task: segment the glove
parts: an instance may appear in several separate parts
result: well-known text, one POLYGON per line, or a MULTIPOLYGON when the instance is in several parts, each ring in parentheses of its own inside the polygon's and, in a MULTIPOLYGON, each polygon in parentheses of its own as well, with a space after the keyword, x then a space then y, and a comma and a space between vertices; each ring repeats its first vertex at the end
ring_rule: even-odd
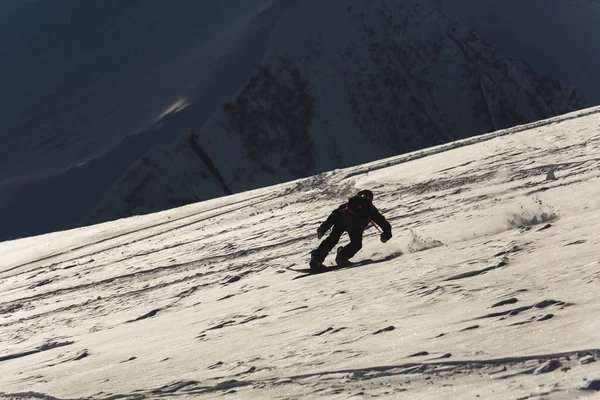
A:
POLYGON ((319 240, 320 239, 324 236, 325 232, 320 226, 317 230, 317 235, 319 240))
POLYGON ((383 232, 385 233, 381 233, 380 237, 380 241, 383 243, 385 243, 390 239, 392 238, 392 234, 391 233, 387 233, 383 232))

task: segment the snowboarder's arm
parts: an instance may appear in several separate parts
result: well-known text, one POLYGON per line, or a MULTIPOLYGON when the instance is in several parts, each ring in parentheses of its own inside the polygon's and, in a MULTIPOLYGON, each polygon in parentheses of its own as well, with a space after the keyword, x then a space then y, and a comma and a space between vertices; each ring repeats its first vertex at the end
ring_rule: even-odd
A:
POLYGON ((392 231, 391 226, 387 220, 385 218, 379 211, 375 209, 371 214, 370 219, 371 217, 372 223, 373 222, 379 226, 383 231, 383 233, 388 239, 392 237, 392 231))
POLYGON ((346 204, 344 204, 333 211, 329 216, 326 221, 322 223, 318 229, 318 232, 321 232, 322 234, 321 236, 331 228, 332 228, 336 221, 339 214, 346 206, 346 204))

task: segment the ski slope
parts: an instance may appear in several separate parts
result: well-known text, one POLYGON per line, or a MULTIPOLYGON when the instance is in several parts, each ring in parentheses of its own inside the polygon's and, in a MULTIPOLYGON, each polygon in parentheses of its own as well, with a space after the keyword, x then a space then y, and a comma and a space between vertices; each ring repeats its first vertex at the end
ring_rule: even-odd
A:
POLYGON ((555 399, 597 397, 600 386, 600 233, 600 107, 540 122, 305 179, 149 215, 0 244, 0 398, 34 399, 295 398, 443 398, 522 399, 536 397, 555 399), (377 206, 393 225, 394 237, 386 244, 380 243, 376 230, 368 230, 356 266, 308 277, 287 268, 305 268, 309 251, 317 246, 316 228, 329 212, 360 188, 372 189, 377 206))

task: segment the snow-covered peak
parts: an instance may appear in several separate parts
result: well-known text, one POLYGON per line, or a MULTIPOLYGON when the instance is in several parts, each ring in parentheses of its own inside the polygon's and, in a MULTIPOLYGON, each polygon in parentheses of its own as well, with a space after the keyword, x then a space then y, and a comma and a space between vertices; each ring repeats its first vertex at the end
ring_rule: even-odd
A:
POLYGON ((202 128, 185 134, 170 147, 155 150, 127 171, 100 202, 90 221, 98 221, 153 211, 308 176, 320 172, 357 164, 560 114, 583 106, 573 91, 565 91, 557 81, 538 75, 523 63, 508 60, 472 32, 426 3, 409 0, 391 3, 383 1, 327 1, 308 0, 295 2, 278 21, 270 34, 269 49, 262 65, 233 99, 216 112, 202 128))
POLYGON ((491 43, 507 57, 525 61, 540 73, 558 78, 563 84, 576 88, 582 99, 592 105, 600 105, 600 80, 597 75, 600 68, 600 54, 597 50, 600 45, 600 0, 532 0, 528 1, 510 0, 506 1, 486 0, 430 0, 443 11, 462 21, 491 43))

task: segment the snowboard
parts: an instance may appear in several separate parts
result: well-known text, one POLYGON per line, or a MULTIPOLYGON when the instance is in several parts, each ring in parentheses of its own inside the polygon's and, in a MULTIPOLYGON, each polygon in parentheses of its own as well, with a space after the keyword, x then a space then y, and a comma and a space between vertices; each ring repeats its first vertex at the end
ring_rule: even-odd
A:
POLYGON ((327 266, 324 265, 323 268, 316 269, 306 268, 301 268, 287 267, 288 270, 304 274, 292 279, 297 279, 305 277, 312 275, 315 275, 333 271, 354 266, 355 265, 360 265, 362 262, 355 263, 350 262, 342 264, 327 266))
POLYGON ((343 264, 337 265, 324 266, 324 268, 315 270, 308 268, 295 268, 291 266, 286 267, 288 270, 303 274, 298 276, 292 279, 297 279, 309 276, 333 271, 348 268, 352 268, 366 266, 383 262, 389 261, 397 258, 401 256, 403 252, 395 252, 380 259, 376 259, 368 258, 356 261, 349 261, 343 264))

